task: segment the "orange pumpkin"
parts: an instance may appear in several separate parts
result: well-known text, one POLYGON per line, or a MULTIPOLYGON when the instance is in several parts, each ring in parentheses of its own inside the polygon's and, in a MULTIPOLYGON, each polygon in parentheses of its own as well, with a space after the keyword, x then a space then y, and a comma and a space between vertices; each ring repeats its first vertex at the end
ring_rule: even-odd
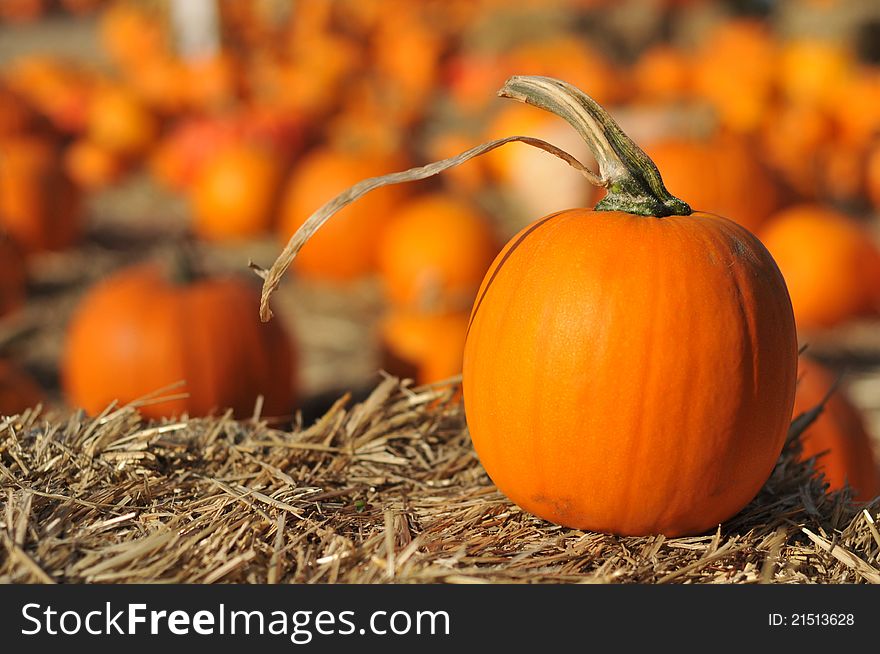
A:
POLYGON ((880 253, 866 229, 845 215, 822 205, 800 205, 786 209, 774 216, 760 233, 762 240, 773 255, 786 279, 799 329, 818 329, 830 327, 876 311, 880 300, 880 253))
MULTIPOLYGON (((337 283, 351 281, 373 273, 377 270, 378 243, 389 216, 402 196, 400 189, 381 189, 371 193, 361 202, 346 208, 339 215, 339 219, 329 224, 317 234, 297 258, 294 265, 299 274, 305 277, 337 283)), ((299 160, 287 182, 280 211, 279 236, 285 243, 298 227, 323 203, 363 178, 398 168, 393 162, 352 152, 317 149, 299 160)))
POLYGON ((92 88, 95 81, 95 76, 67 60, 41 55, 28 55, 15 59, 4 72, 9 87, 23 98, 59 130, 65 132, 77 133, 85 129, 92 88))
MULTIPOLYGON (((803 459, 817 457, 816 469, 823 473, 831 491, 842 489, 847 483, 854 489, 854 500, 869 501, 880 494, 880 468, 874 455, 870 437, 859 412, 841 389, 836 389, 827 400, 821 413, 807 428, 801 437, 803 459)), ((836 382, 831 372, 816 362, 802 357, 799 363, 799 376, 794 407, 794 417, 811 410, 820 405, 836 382)))
POLYGON ((396 211, 381 239, 378 250, 379 270, 387 295, 393 303, 403 306, 437 309, 470 306, 485 272, 500 248, 488 220, 470 205, 460 200, 439 194, 432 194, 411 200, 396 211))
POLYGON ((739 137, 718 135, 706 141, 690 138, 674 138, 647 145, 646 151, 663 173, 664 180, 670 191, 701 211, 719 214, 737 222, 752 231, 756 230, 779 205, 780 195, 778 188, 746 142, 739 137))
POLYGON ((257 395, 264 395, 264 415, 288 414, 293 400, 293 380, 294 350, 282 325, 261 325, 255 316, 259 293, 248 283, 239 279, 206 277, 190 279, 183 273, 172 279, 160 266, 147 264, 123 270, 91 289, 75 312, 68 330, 62 366, 63 387, 70 403, 96 415, 114 400, 125 404, 183 379, 188 398, 146 405, 141 410, 144 416, 157 418, 186 412, 194 416, 232 408, 239 417, 251 414, 257 395))
POLYGON ((45 401, 45 396, 41 388, 34 378, 19 366, 8 360, 0 359, 0 416, 16 415, 45 401))
POLYGON ((468 322, 468 314, 459 312, 447 313, 424 313, 416 311, 396 310, 387 315, 380 324, 380 338, 382 357, 382 367, 387 371, 400 377, 413 379, 419 384, 428 384, 444 380, 461 373, 462 359, 468 322))
POLYGON ((476 451, 490 477, 509 498, 531 513, 569 527, 636 535, 662 533, 671 536, 700 533, 733 516, 753 498, 769 476, 780 453, 791 416, 796 381, 797 345, 793 314, 783 278, 768 252, 751 232, 722 217, 696 212, 666 192, 656 168, 592 100, 567 84, 544 78, 514 77, 502 91, 561 113, 590 138, 611 191, 595 210, 575 209, 548 216, 523 229, 499 254, 485 278, 471 316, 463 360, 463 390, 467 422, 476 451), (605 134, 616 134, 613 145, 605 134))
POLYGON ((276 155, 267 149, 252 144, 235 142, 218 152, 199 169, 191 188, 191 202, 193 210, 193 228, 198 236, 211 240, 223 240, 249 238, 263 234, 271 229, 283 173, 282 164, 276 155))
POLYGON ((691 77, 691 65, 687 54, 671 45, 661 44, 650 48, 642 54, 632 70, 633 80, 638 99, 649 102, 668 102, 681 100, 687 97, 690 91, 691 77))
POLYGON ((25 301, 27 277, 24 256, 16 244, 7 237, 0 234, 0 317, 11 313, 22 307, 25 301))
POLYGON ((107 86, 97 88, 91 100, 88 118, 88 137, 96 144, 121 157, 136 157, 146 152, 158 136, 158 123, 153 115, 130 90, 122 86, 107 86))
POLYGON ((63 156, 64 168, 71 179, 81 187, 88 189, 98 189, 103 188, 117 181, 124 171, 125 165, 119 156, 87 138, 83 138, 75 141, 68 145, 63 156))
POLYGON ((707 102, 715 110, 722 125, 738 133, 747 133, 755 130, 766 114, 773 100, 776 81, 775 64, 778 54, 778 47, 773 35, 766 24, 758 20, 740 19, 722 22, 714 29, 707 32, 693 59, 693 86, 695 94, 707 102))
POLYGON ((142 61, 168 52, 168 35, 154 3, 126 3, 114 3, 101 14, 99 26, 99 37, 102 46, 116 64, 124 68, 135 66, 142 61))
POLYGON ((63 169, 60 153, 54 143, 35 136, 21 136, 3 140, 0 144, 0 227, 6 230, 26 251, 55 250, 66 248, 79 240, 82 231, 81 194, 63 169))

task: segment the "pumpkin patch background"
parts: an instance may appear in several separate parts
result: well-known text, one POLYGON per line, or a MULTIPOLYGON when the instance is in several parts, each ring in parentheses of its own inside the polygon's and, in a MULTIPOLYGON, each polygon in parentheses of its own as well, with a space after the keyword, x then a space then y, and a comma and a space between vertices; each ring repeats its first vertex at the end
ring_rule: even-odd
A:
MULTIPOLYGON (((459 412, 460 397, 441 382, 458 376, 471 305, 486 271, 506 241, 534 220, 556 211, 595 204, 603 194, 560 161, 520 144, 508 145, 427 181, 381 189, 344 210, 305 247, 273 301, 278 323, 257 325, 258 279, 247 262, 268 265, 311 211, 360 180, 454 155, 485 140, 518 134, 544 138, 592 166, 590 154, 574 129, 550 114, 494 95, 510 74, 548 75, 566 80, 590 94, 655 161, 669 190, 699 210, 724 215, 755 233, 774 257, 790 289, 807 382, 798 394, 795 414, 812 409, 834 388, 833 405, 804 435, 804 447, 837 490, 848 473, 861 501, 879 496, 880 426, 880 8, 857 0, 537 0, 513 3, 496 0, 306 0, 302 2, 218 0, 214 45, 187 52, 169 0, 3 0, 0 4, 0 414, 19 414, 41 402, 45 413, 63 421, 81 407, 100 415, 115 392, 123 403, 141 399, 143 416, 176 424, 182 412, 194 418, 259 418, 278 431, 327 427, 347 393, 350 403, 372 398, 388 373, 441 394, 420 408, 459 412), (232 288, 231 296, 199 300, 195 286, 173 289, 182 256, 196 276, 186 284, 232 288), (140 265, 156 272, 149 285, 128 284, 140 265), (175 383, 190 370, 191 403, 175 383)), ((332 483, 354 488, 341 512, 366 501, 395 475, 360 471, 360 482, 344 483, 341 468, 332 483)), ((442 450, 451 475, 474 462, 470 441, 442 450)), ((492 486, 475 465, 468 480, 492 486)), ((389 394, 377 401, 393 425, 389 394)), ((289 573, 301 581, 311 577, 291 562, 289 573)), ((349 417, 348 438, 363 426, 349 417)), ((876 547, 867 562, 878 566, 876 547)))

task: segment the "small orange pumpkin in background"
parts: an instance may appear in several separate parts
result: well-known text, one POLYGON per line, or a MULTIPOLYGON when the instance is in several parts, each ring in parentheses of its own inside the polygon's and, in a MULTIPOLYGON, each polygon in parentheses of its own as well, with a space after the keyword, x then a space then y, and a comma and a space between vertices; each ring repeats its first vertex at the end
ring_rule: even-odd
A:
POLYGON ((142 155, 152 146, 158 135, 158 123, 153 115, 129 89, 120 85, 102 85, 95 90, 90 103, 88 115, 88 138, 96 144, 119 156, 131 158, 142 155))
MULTIPOLYGON (((828 398, 821 413, 807 428, 801 437, 803 459, 817 456, 816 469, 823 473, 831 491, 842 489, 847 482, 855 491, 854 498, 859 501, 869 501, 880 494, 880 467, 874 455, 870 437, 866 431, 862 417, 841 389, 835 389, 828 398)), ((799 364, 799 376, 794 407, 794 418, 819 406, 833 388, 835 380, 830 371, 811 359, 801 357, 799 364)))
POLYGON ((699 210, 724 216, 754 232, 780 204, 779 189, 744 139, 734 136, 716 135, 706 140, 691 138, 673 138, 646 145, 645 150, 663 172, 664 181, 669 190, 699 210))
POLYGON ((63 158, 64 169, 72 180, 82 188, 95 190, 106 187, 119 180, 125 170, 125 162, 117 155, 106 148, 86 138, 81 138, 69 144, 64 151, 63 158))
POLYGON ((679 101, 687 97, 690 91, 691 69, 690 59, 684 51, 666 43, 648 48, 635 63, 632 71, 633 81, 637 98, 644 102, 666 102, 679 101))
POLYGON ((849 217, 827 206, 807 204, 788 208, 772 217, 759 234, 777 262, 787 282, 798 325, 800 329, 819 329, 831 327, 877 311, 880 300, 880 252, 866 228, 849 217))
POLYGON ((199 237, 210 240, 222 240, 239 239, 257 236, 267 233, 272 228, 275 209, 283 178, 283 166, 276 154, 266 148, 243 142, 234 142, 215 154, 199 168, 190 189, 193 212, 193 229, 199 237))
POLYGON ((19 247, 10 239, 0 233, 0 317, 12 313, 24 305, 26 293, 27 274, 24 256, 19 247))
POLYGON ((36 136, 18 136, 0 141, 0 226, 28 252, 63 249, 77 242, 82 234, 81 194, 64 170, 59 149, 52 141, 36 136))
POLYGON ((6 359, 0 359, 0 416, 16 415, 45 401, 45 396, 43 390, 32 376, 19 366, 10 360, 6 359))
POLYGON ((96 79, 94 74, 68 60, 42 55, 26 55, 14 60, 5 70, 5 79, 10 88, 21 96, 40 114, 46 117, 57 130, 67 133, 79 133, 86 127, 91 93, 96 79))
POLYGON ((379 270, 388 298, 397 305, 432 310, 469 307, 485 273, 500 248, 488 219, 466 202, 441 194, 431 194, 413 199, 401 205, 394 213, 380 240, 378 248, 379 270))
MULTIPOLYGON (((378 244, 385 226, 403 194, 399 189, 381 189, 370 194, 361 202, 348 207, 341 212, 338 219, 320 231, 296 260, 295 267, 299 274, 308 278, 337 283, 353 281, 376 272, 378 244)), ((324 202, 330 200, 338 193, 364 178, 397 168, 394 162, 383 156, 360 155, 354 152, 325 149, 311 151, 299 160, 287 181, 280 212, 279 236, 285 243, 305 219, 324 202)))
POLYGON ((437 382, 461 373, 463 354, 469 315, 461 312, 441 313, 421 312, 395 308, 381 321, 379 329, 382 357, 382 368, 396 376, 414 379, 419 385, 437 382))
POLYGON ((144 416, 156 418, 180 414, 201 415, 232 408, 238 417, 252 413, 258 395, 264 395, 263 415, 285 415, 290 412, 294 396, 293 382, 295 354, 291 341, 281 325, 262 325, 253 317, 260 296, 250 283, 235 278, 194 277, 184 268, 169 275, 158 265, 146 264, 128 268, 99 283, 83 298, 70 323, 62 362, 63 386, 69 403, 96 415, 114 401, 124 404, 183 380, 187 386, 168 393, 188 392, 188 398, 146 405, 140 410, 144 416))

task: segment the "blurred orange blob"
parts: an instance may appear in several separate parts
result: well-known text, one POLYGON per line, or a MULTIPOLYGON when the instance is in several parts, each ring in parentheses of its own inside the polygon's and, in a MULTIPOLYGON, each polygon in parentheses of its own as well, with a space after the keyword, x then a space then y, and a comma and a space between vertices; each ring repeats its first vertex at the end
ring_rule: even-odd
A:
POLYGON ((99 26, 99 36, 104 49, 118 66, 126 69, 148 59, 168 52, 168 37, 163 22, 155 11, 147 3, 113 2, 101 15, 99 26))
POLYGON ((779 205, 779 190, 748 143, 740 137, 717 135, 706 141, 686 138, 674 138, 642 146, 661 172, 664 183, 671 193, 689 203, 694 210, 718 214, 734 221, 754 232, 779 205))
POLYGON ((158 125, 155 117, 130 90, 120 85, 105 85, 96 89, 91 101, 88 114, 88 136, 96 144, 121 157, 134 157, 145 153, 158 137, 158 125))
POLYGON ((26 55, 17 59, 7 68, 5 78, 10 88, 19 94, 41 114, 47 117, 54 127, 63 132, 79 132, 86 128, 91 93, 95 77, 69 62, 47 56, 35 55, 26 55))
POLYGON ((413 379, 420 384, 427 384, 443 380, 461 373, 464 347, 469 319, 469 313, 444 313, 436 314, 395 310, 380 323, 380 336, 383 358, 383 367, 392 374, 413 379))
POLYGON ((771 218, 759 234, 778 265, 786 281, 799 329, 816 329, 830 327, 877 311, 880 298, 880 253, 867 229, 847 216, 822 205, 802 205, 786 209, 771 218))
POLYGON ((810 104, 829 108, 839 103, 839 91, 843 90, 849 77, 854 73, 852 54, 841 43, 814 39, 799 39, 782 44, 779 60, 779 85, 784 96, 790 102, 796 104, 810 104))
MULTIPOLYGON (((880 494, 880 468, 874 455, 870 437, 867 433, 860 413, 840 389, 835 389, 831 394, 822 411, 814 422, 809 425, 801 437, 803 459, 818 457, 815 468, 823 473, 831 491, 840 490, 847 482, 855 491, 854 499, 867 502, 880 494)), ((797 416, 818 406, 825 398, 834 385, 835 379, 827 369, 812 360, 801 357, 799 361, 799 376, 796 393, 793 416, 797 416)))
POLYGON ((700 47, 693 57, 694 69, 694 92, 713 107, 723 125, 737 132, 750 132, 757 128, 771 103, 775 86, 775 63, 777 56, 777 45, 774 37, 765 24, 755 20, 740 19, 721 23, 706 34, 700 47))
POLYGON ((102 146, 88 139, 78 139, 67 146, 63 156, 64 168, 72 180, 81 187, 94 190, 106 187, 117 181, 124 171, 124 164, 120 157, 102 146))
POLYGON ((670 102, 684 99, 690 94, 691 78, 691 64, 688 55, 671 45, 661 44, 650 48, 643 53, 636 63, 632 72, 636 95, 641 100, 651 102, 670 102))
POLYGON ((240 239, 262 235, 271 229, 278 195, 283 173, 281 162, 272 152, 265 148, 245 143, 236 142, 216 153, 199 170, 190 189, 193 212, 193 229, 200 237, 211 240, 240 239))
POLYGON ((487 218, 466 202, 448 195, 434 194, 417 198, 401 205, 394 213, 379 243, 379 269, 388 298, 397 305, 422 310, 468 310, 487 270, 500 249, 500 245, 487 218))
POLYGON ((28 252, 63 249, 77 242, 82 234, 81 194, 63 168, 60 152, 52 141, 34 136, 19 136, 5 139, 0 144, 0 229, 4 229, 28 252))

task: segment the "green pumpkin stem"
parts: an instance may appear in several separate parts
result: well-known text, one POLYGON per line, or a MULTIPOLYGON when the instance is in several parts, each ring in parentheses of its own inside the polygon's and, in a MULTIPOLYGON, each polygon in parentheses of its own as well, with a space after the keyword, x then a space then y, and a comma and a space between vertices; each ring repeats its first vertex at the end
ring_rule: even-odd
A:
POLYGON ((596 206, 596 210, 619 211, 649 216, 687 215, 692 213, 690 206, 667 191, 655 164, 623 131, 608 113, 583 91, 563 81, 547 77, 533 76, 512 76, 498 92, 499 96, 510 98, 544 109, 564 119, 572 125, 586 142, 599 165, 600 176, 608 190, 606 197, 596 206))

